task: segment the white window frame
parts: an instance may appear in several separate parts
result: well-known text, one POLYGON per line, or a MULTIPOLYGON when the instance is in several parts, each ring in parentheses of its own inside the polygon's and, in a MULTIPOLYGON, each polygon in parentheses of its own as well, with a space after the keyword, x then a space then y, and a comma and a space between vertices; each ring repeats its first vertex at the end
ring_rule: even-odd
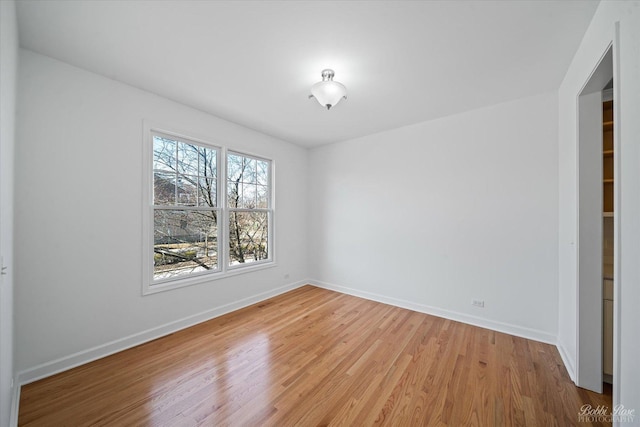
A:
MULTIPOLYGON (((256 271, 276 266, 274 238, 275 234, 274 183, 274 161, 267 157, 239 150, 231 150, 219 144, 214 144, 207 139, 193 136, 144 121, 143 128, 142 206, 142 296, 203 283, 232 276, 256 271), (217 219, 218 233, 217 239, 218 247, 218 267, 215 271, 194 273, 183 277, 176 277, 154 281, 153 255, 154 251, 153 158, 153 135, 158 135, 187 143, 193 143, 217 150, 216 160, 217 164, 217 205, 215 209, 218 213, 217 219), (227 169, 228 153, 268 162, 269 166, 268 188, 268 209, 238 209, 252 211, 267 211, 268 231, 268 259, 229 266, 229 213, 227 189, 227 169)), ((198 210, 193 207, 188 207, 183 210, 198 210)))
POLYGON ((225 244, 224 255, 225 267, 228 271, 241 270, 264 264, 273 263, 273 182, 272 176, 273 174, 273 161, 264 157, 233 150, 225 150, 225 157, 224 161, 225 165, 224 186, 224 220, 225 244), (239 156, 256 160, 267 162, 269 166, 268 173, 268 183, 267 208, 255 208, 251 209, 243 208, 232 208, 228 206, 228 177, 227 173, 228 157, 230 153, 239 156), (267 248, 268 258, 250 263, 230 265, 229 246, 229 224, 231 212, 267 212, 268 236, 267 248))

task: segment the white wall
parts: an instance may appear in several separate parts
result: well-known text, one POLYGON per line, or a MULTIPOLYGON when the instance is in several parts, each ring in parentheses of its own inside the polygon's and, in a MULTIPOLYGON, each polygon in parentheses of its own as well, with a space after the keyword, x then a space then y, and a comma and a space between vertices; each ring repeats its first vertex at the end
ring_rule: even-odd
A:
POLYGON ((0 254, 6 267, 5 275, 0 276, 0 426, 9 425, 12 392, 14 337, 13 304, 14 283, 13 276, 13 243, 14 145, 16 81, 18 61, 18 41, 15 5, 14 1, 0 1, 0 165, 0 254))
POLYGON ((550 93, 489 107, 312 150, 310 156, 310 276, 319 284, 351 293, 554 343, 557 331, 558 260, 557 255, 557 96, 550 93), (485 308, 472 307, 472 299, 485 300, 485 308))
POLYGON ((307 274, 306 231, 307 150, 244 128, 157 96, 28 51, 20 50, 16 164, 16 210, 21 213, 16 219, 16 315, 16 366, 24 382, 165 332, 161 325, 185 326, 189 322, 222 312, 298 285, 307 274), (144 119, 238 150, 265 156, 274 160, 275 170, 276 211, 275 215, 277 267, 147 296, 141 296, 142 259, 141 210, 141 183, 143 123, 144 119))
POLYGON ((608 2, 601 2, 559 89, 559 193, 560 197, 559 250, 560 267, 559 274, 559 344, 565 356, 571 376, 575 379, 577 326, 576 322, 577 280, 577 250, 576 243, 577 221, 577 123, 576 98, 609 45, 615 39, 616 25, 619 25, 619 43, 614 48, 615 105, 620 114, 616 129, 620 143, 616 169, 618 174, 616 187, 622 191, 617 199, 618 229, 617 265, 615 269, 616 326, 614 333, 621 344, 617 359, 614 363, 614 403, 622 403, 628 408, 635 408, 637 418, 640 410, 640 354, 640 312, 637 308, 640 304, 640 222, 640 159, 640 79, 640 1, 608 2))

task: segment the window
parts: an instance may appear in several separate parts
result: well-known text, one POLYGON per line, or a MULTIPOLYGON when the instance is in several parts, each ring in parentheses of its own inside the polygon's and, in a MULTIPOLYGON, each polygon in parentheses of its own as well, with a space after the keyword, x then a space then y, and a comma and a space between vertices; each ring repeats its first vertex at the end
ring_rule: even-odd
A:
POLYGON ((229 256, 228 261, 230 267, 269 259, 270 188, 269 184, 270 168, 270 163, 265 160, 230 152, 227 156, 227 203, 229 214, 229 256))
POLYGON ((153 281, 160 281, 219 269, 218 244, 218 219, 221 213, 218 207, 218 166, 219 150, 189 141, 154 133, 152 137, 153 145, 153 281))
POLYGON ((144 207, 145 247, 144 252, 145 262, 143 294, 184 286, 257 268, 261 265, 272 264, 272 214, 271 161, 266 159, 213 146, 202 141, 148 129, 151 147, 144 149, 151 153, 145 173, 145 188, 150 190, 144 207))

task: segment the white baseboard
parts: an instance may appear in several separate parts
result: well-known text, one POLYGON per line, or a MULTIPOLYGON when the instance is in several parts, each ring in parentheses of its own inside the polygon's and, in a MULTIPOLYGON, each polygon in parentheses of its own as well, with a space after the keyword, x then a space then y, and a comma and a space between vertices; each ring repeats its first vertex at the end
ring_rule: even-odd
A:
POLYGON ((554 345, 557 343, 557 336, 543 331, 491 320, 453 311, 430 306, 392 297, 359 290, 311 279, 309 283, 315 286, 375 301, 407 309, 472 325, 529 339, 554 345))
POLYGON ((17 376, 17 387, 36 381, 90 362, 153 340, 239 309, 292 290, 307 284, 308 280, 303 280, 233 302, 144 331, 48 362, 39 365, 29 369, 19 372, 17 376))
POLYGON ((576 373, 574 359, 570 357, 568 353, 562 344, 559 341, 556 346, 563 362, 571 380, 576 384, 576 373))

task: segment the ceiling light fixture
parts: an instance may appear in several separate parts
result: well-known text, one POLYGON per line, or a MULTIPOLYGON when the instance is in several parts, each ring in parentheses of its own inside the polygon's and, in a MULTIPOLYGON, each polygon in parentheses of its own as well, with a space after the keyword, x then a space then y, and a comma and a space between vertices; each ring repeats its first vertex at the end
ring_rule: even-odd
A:
POLYGON ((346 93, 347 95, 346 87, 342 84, 332 80, 335 74, 333 70, 329 69, 326 69, 321 72, 322 77, 322 81, 315 84, 311 87, 311 94, 309 98, 314 97, 321 105, 329 110, 334 106, 342 99, 346 99, 346 93))

